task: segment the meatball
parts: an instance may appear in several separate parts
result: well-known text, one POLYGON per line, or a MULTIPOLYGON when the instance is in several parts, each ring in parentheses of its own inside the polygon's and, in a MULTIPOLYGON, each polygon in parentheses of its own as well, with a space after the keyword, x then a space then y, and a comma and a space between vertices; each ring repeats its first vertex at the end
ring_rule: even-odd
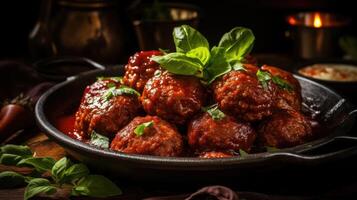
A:
POLYGON ((114 96, 108 99, 106 96, 111 86, 120 87, 121 85, 120 81, 112 78, 106 78, 97 81, 91 85, 87 86, 85 90, 78 110, 75 116, 75 129, 82 135, 89 136, 93 131, 109 137, 113 137, 117 131, 118 131, 137 115, 141 108, 138 96, 134 95, 125 94, 117 96, 114 96))
POLYGON ((197 78, 190 76, 186 76, 174 75, 167 72, 163 72, 163 73, 150 79, 147 83, 144 89, 141 99, 143 107, 146 112, 151 115, 156 115, 166 120, 176 124, 184 124, 190 117, 199 112, 201 108, 204 104, 206 94, 205 89, 197 78))
POLYGON ((256 134, 252 127, 248 123, 238 122, 232 117, 226 115, 225 117, 219 120, 215 120, 206 112, 194 119, 189 123, 188 130, 188 142, 191 147, 195 150, 199 152, 206 151, 228 151, 230 150, 238 152, 241 149, 249 152, 256 138, 256 134))
POLYGON ((163 55, 160 51, 142 51, 137 53, 130 57, 128 63, 125 67, 125 71, 126 71, 124 76, 123 79, 124 84, 133 88, 139 91, 141 93, 146 83, 150 78, 154 76, 155 71, 159 69, 159 64, 154 61, 153 62, 150 58, 153 56, 163 55))
POLYGON ((211 151, 209 152, 204 152, 199 155, 199 158, 225 158, 231 157, 235 156, 231 153, 223 152, 211 151))
POLYGON ((126 153, 135 154, 151 155, 160 156, 178 156, 182 153, 183 149, 183 141, 182 137, 178 132, 174 126, 156 116, 147 116, 143 117, 137 117, 133 119, 130 123, 117 133, 111 144, 110 149, 126 153), (152 126, 149 126, 144 129, 144 133, 141 135, 137 135, 134 131, 138 126, 147 122, 153 122, 152 126))
POLYGON ((245 65, 246 70, 232 71, 224 75, 213 83, 212 86, 214 97, 219 106, 223 111, 228 113, 238 118, 248 121, 257 121, 272 114, 273 109, 275 101, 276 86, 270 80, 267 88, 264 88, 257 78, 256 75, 258 68, 254 66, 250 65, 245 65))
POLYGON ((268 146, 280 148, 295 146, 304 143, 312 137, 312 129, 311 125, 309 121, 305 116, 298 112, 294 110, 280 110, 272 115, 269 119, 267 119, 260 124, 258 130, 258 139, 263 145, 268 146))
POLYGON ((288 72, 278 68, 271 66, 264 65, 261 69, 267 71, 274 76, 280 77, 282 79, 291 85, 292 87, 293 88, 289 89, 278 88, 277 92, 277 96, 276 107, 280 109, 288 109, 292 108, 299 111, 301 110, 302 100, 301 91, 301 87, 297 79, 294 78, 292 74, 288 72))

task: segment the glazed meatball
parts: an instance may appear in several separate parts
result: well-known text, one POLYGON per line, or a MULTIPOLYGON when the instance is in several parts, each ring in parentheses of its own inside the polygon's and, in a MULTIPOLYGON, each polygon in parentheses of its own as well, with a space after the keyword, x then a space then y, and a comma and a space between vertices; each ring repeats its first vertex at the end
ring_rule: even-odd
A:
POLYGON ((121 84, 120 81, 110 78, 105 78, 105 79, 97 81, 91 85, 87 86, 85 90, 78 110, 75 116, 75 129, 82 135, 89 136, 93 131, 109 137, 114 137, 115 133, 128 123, 137 115, 141 108, 138 96, 134 95, 127 95, 125 94, 113 97, 109 99, 105 96, 109 92, 109 88, 114 86, 118 88, 121 84))
POLYGON ((199 158, 225 158, 231 157, 235 156, 231 153, 225 152, 209 151, 211 152, 204 152, 199 155, 199 158))
POLYGON ((264 88, 257 78, 256 75, 258 68, 254 66, 250 65, 244 65, 246 70, 232 71, 224 75, 213 83, 212 86, 214 97, 219 106, 223 111, 232 115, 238 118, 248 121, 257 121, 271 115, 272 113, 275 101, 276 86, 270 81, 267 88, 264 88))
POLYGON ((143 107, 146 112, 151 115, 156 115, 170 122, 177 124, 184 124, 190 117, 199 112, 204 103, 206 93, 205 89, 197 78, 190 76, 186 76, 174 75, 167 72, 163 72, 163 73, 150 79, 147 83, 144 89, 141 99, 143 107))
POLYGON ((312 128, 310 123, 306 117, 300 113, 294 110, 280 110, 272 115, 269 119, 267 119, 261 123, 258 129, 258 136, 259 140, 263 145, 268 146, 280 148, 290 147, 298 145, 304 143, 312 137, 312 128))
POLYGON ((289 89, 278 88, 277 92, 277 96, 276 107, 279 109, 288 109, 292 108, 299 111, 301 110, 302 100, 301 91, 301 87, 297 79, 294 78, 292 74, 288 72, 278 68, 271 66, 264 65, 263 67, 262 65, 262 70, 268 71, 271 75, 276 76, 282 79, 292 86, 292 87, 293 88, 289 89))
POLYGON ((117 133, 114 139, 111 143, 110 149, 126 153, 135 154, 151 155, 160 156, 178 156, 182 153, 183 149, 183 141, 181 136, 178 132, 174 126, 156 116, 147 116, 143 117, 137 117, 133 119, 130 123, 117 133), (137 135, 134 131, 138 126, 147 122, 153 122, 152 126, 149 126, 144 129, 144 133, 141 135, 137 135))
POLYGON ((206 151, 228 151, 230 150, 238 152, 241 149, 245 151, 249 152, 256 138, 256 134, 252 127, 248 123, 238 122, 232 117, 226 115, 223 119, 218 120, 218 119, 215 120, 206 112, 194 119, 189 123, 188 130, 188 142, 191 147, 195 150, 199 152, 206 151))
POLYGON ((130 57, 128 63, 125 67, 125 74, 123 78, 123 80, 124 84, 135 89, 141 93, 146 83, 150 78, 154 76, 155 71, 159 69, 159 64, 149 59, 153 56, 163 55, 160 51, 142 51, 137 53, 130 57))

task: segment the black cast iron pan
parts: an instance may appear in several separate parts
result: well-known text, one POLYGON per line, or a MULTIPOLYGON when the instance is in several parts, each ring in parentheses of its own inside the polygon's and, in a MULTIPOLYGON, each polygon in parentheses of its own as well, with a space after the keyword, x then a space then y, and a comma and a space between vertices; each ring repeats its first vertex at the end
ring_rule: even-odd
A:
POLYGON ((67 150, 70 155, 83 162, 98 169, 110 172, 117 176, 122 176, 140 180, 149 179, 182 180, 213 179, 217 177, 230 177, 259 172, 281 167, 281 166, 294 164, 307 165, 312 165, 326 161, 343 158, 357 153, 357 146, 316 155, 308 154, 313 150, 327 145, 335 141, 341 140, 345 142, 357 141, 357 137, 348 136, 347 133, 353 125, 355 120, 353 116, 357 114, 357 110, 353 110, 352 105, 333 91, 317 83, 299 76, 295 76, 299 81, 302 87, 302 91, 305 107, 310 109, 318 115, 319 120, 327 130, 324 136, 319 139, 291 148, 283 149, 277 152, 271 152, 252 154, 244 157, 240 157, 213 159, 203 159, 187 157, 180 157, 174 158, 127 154, 106 150, 99 149, 95 147, 73 139, 62 133, 54 127, 54 121, 57 117, 74 112, 78 106, 84 89, 87 85, 93 83, 98 76, 121 76, 124 72, 123 66, 104 70, 97 70, 88 72, 80 75, 73 79, 61 83, 55 86, 45 93, 39 100, 35 109, 37 121, 42 130, 51 138, 67 150))

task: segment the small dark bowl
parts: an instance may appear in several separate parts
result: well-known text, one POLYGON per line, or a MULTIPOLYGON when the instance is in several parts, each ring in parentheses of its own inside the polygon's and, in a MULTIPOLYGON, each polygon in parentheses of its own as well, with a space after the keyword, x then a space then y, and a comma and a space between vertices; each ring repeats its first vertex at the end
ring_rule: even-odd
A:
POLYGON ((353 104, 357 104, 357 80, 355 81, 343 81, 327 80, 319 79, 305 75, 300 73, 299 70, 305 67, 310 66, 314 64, 339 64, 352 66, 357 68, 357 62, 353 61, 331 60, 314 60, 312 61, 305 61, 300 63, 295 66, 294 67, 294 72, 299 75, 314 81, 331 88, 337 92, 342 96, 350 100, 353 104))

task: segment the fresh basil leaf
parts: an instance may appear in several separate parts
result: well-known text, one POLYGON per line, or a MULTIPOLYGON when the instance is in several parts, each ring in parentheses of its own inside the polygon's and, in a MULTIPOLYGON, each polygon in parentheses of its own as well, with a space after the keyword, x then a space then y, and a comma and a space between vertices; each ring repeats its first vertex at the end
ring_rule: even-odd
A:
POLYGON ((25 184, 25 177, 18 173, 11 171, 5 171, 0 173, 0 189, 9 188, 13 188, 17 187, 22 186, 25 184))
POLYGON ((3 154, 11 154, 20 156, 24 158, 31 157, 33 153, 32 153, 31 149, 27 146, 18 145, 8 144, 9 145, 5 145, 1 147, 0 148, 0 152, 3 154))
POLYGON ((70 160, 65 157, 56 162, 52 168, 52 175, 56 181, 62 183, 64 181, 63 179, 65 172, 72 164, 70 160))
POLYGON ((115 88, 116 86, 116 84, 112 82, 111 82, 107 84, 107 87, 110 88, 115 88))
POLYGON ((219 120, 223 119, 226 115, 219 109, 217 104, 214 104, 208 107, 203 108, 203 110, 209 114, 213 120, 219 120))
POLYGON ((183 75, 193 75, 198 77, 202 77, 203 75, 202 73, 203 67, 200 60, 197 58, 193 58, 189 57, 182 53, 171 53, 161 56, 155 56, 151 57, 152 60, 158 63, 165 69, 174 74, 183 75))
POLYGON ((3 153, 0 157, 0 164, 7 165, 17 165, 18 161, 19 163, 23 158, 21 156, 12 154, 3 153))
POLYGON ((286 81, 278 76, 272 76, 272 80, 274 84, 275 83, 276 85, 282 89, 285 89, 289 91, 292 91, 294 88, 291 84, 286 81))
POLYGON ((224 34, 219 43, 219 47, 222 47, 226 49, 226 54, 227 58, 229 61, 234 60, 241 60, 248 54, 249 54, 253 47, 255 38, 253 33, 250 29, 242 27, 236 27, 229 31, 228 33, 224 34))
POLYGON ((176 51, 180 53, 186 53, 190 51, 199 47, 204 47, 208 49, 209 49, 209 44, 206 38, 199 32, 193 28, 187 25, 181 25, 183 26, 176 27, 174 28, 173 33, 174 42, 176 47, 176 51))
POLYGON ((204 47, 199 47, 194 49, 193 49, 186 53, 187 56, 192 58, 196 58, 200 60, 202 65, 203 65, 203 66, 207 64, 210 58, 210 52, 208 48, 204 47))
POLYGON ((206 80, 208 84, 212 83, 214 80, 223 75, 227 73, 232 69, 225 56, 225 49, 221 47, 213 47, 211 51, 211 57, 210 62, 206 68, 205 67, 204 74, 205 80, 206 80))
POLYGON ((275 147, 266 146, 266 151, 269 152, 276 152, 280 150, 281 149, 279 149, 275 147))
POLYGON ((243 63, 239 61, 233 61, 235 62, 231 62, 233 63, 231 64, 233 69, 236 71, 246 71, 246 69, 244 67, 243 63))
POLYGON ((170 52, 170 50, 169 49, 165 49, 159 48, 159 50, 162 54, 166 54, 170 52))
POLYGON ((66 170, 64 174, 64 178, 66 183, 70 183, 80 179, 81 178, 85 177, 85 176, 89 175, 89 170, 86 165, 79 163, 81 164, 75 164, 70 167, 66 170))
POLYGON ((243 157, 249 155, 248 153, 241 149, 239 149, 239 153, 241 157, 243 157))
POLYGON ((121 87, 117 89, 114 87, 112 87, 107 90, 104 95, 104 99, 107 101, 116 96, 124 95, 124 94, 140 96, 140 93, 134 89, 123 85, 124 86, 119 86, 121 87))
POLYGON ((100 175, 89 175, 79 180, 79 182, 73 187, 72 192, 71 194, 75 196, 79 196, 81 195, 93 197, 108 197, 115 196, 123 194, 122 193, 121 189, 118 187, 111 181, 105 177, 100 175))
POLYGON ((256 74, 257 77, 260 82, 265 90, 269 89, 268 88, 268 83, 271 79, 271 74, 268 72, 260 70, 258 70, 256 74))
POLYGON ((100 148, 107 149, 109 148, 109 138, 100 134, 99 134, 94 131, 92 131, 91 136, 90 144, 91 144, 100 148))
POLYGON ((146 122, 139 125, 134 129, 134 133, 138 136, 142 136, 144 134, 145 128, 146 128, 150 127, 154 125, 154 122, 152 121, 148 121, 150 122, 146 122))
POLYGON ((23 166, 30 167, 34 167, 38 172, 42 172, 51 171, 52 168, 56 162, 54 159, 47 157, 31 157, 29 158, 23 159, 16 165, 21 167, 23 166))
POLYGON ((41 178, 36 178, 31 180, 25 190, 24 196, 24 200, 30 199, 30 198, 35 196, 39 194, 44 194, 49 195, 53 194, 57 191, 56 187, 52 186, 48 179, 41 178))

